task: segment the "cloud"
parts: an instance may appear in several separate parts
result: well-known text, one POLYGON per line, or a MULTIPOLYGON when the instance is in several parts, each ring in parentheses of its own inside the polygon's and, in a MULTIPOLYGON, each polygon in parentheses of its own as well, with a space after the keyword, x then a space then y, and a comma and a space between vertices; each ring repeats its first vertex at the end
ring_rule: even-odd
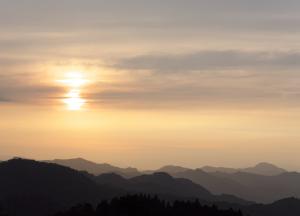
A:
POLYGON ((113 0, 109 1, 103 0, 91 0, 87 1, 75 0, 54 1, 48 0, 41 1, 35 0, 20 1, 16 0, 2 0, 0 4, 0 25, 7 26, 11 25, 38 28, 43 28, 46 26, 51 29, 59 28, 60 29, 96 28, 115 27, 135 27, 152 26, 161 28, 172 25, 181 28, 192 25, 193 27, 224 28, 233 28, 270 29, 277 30, 284 29, 294 30, 298 23, 294 21, 299 19, 299 13, 300 3, 296 0, 291 0, 283 2, 282 0, 254 0, 250 1, 236 0, 218 1, 220 0, 188 0, 184 1, 178 0, 167 0, 163 1, 155 0, 150 1, 146 0, 113 0), (285 25, 278 25, 278 21, 284 22, 285 25), (292 20, 293 25, 290 25, 292 20))
POLYGON ((63 94, 65 90, 61 87, 55 86, 48 84, 42 84, 37 81, 39 80, 34 80, 35 76, 27 73, 6 73, 1 72, 0 75, 0 101, 3 103, 13 103, 36 104, 51 104, 51 101, 56 99, 63 94))
POLYGON ((62 89, 57 87, 47 86, 29 86, 23 85, 25 86, 5 87, 0 87, 0 100, 4 103, 11 103, 38 104, 42 105, 43 104, 50 104, 54 101, 52 100, 57 100, 63 93, 62 89))
POLYGON ((180 54, 176 55, 172 54, 156 54, 142 55, 134 57, 121 59, 113 66, 120 69, 139 70, 146 70, 166 72, 185 72, 192 71, 215 70, 247 70, 251 69, 253 70, 257 69, 272 70, 280 69, 284 70, 289 69, 299 69, 300 65, 300 52, 289 51, 285 52, 271 52, 265 51, 259 52, 255 52, 236 50, 227 50, 223 51, 203 51, 185 54, 180 54))
MULTIPOLYGON (((101 59, 106 58, 113 58, 117 55, 123 56, 134 55, 145 51, 156 52, 163 50, 175 51, 183 49, 187 51, 201 48, 222 47, 239 48, 243 47, 257 49, 263 46, 275 47, 280 49, 293 48, 298 42, 300 32, 298 26, 300 19, 299 11, 300 7, 299 1, 291 0, 283 2, 282 0, 254 0, 250 1, 234 0, 221 1, 217 0, 167 0, 163 1, 155 0, 114 0, 110 1, 102 0, 91 0, 87 1, 77 0, 52 1, 48 0, 41 1, 35 0, 20 1, 16 0, 1 0, 0 5, 0 43, 1 57, 26 56, 44 60, 59 58, 67 59, 88 57, 101 59)), ((0 66, 10 63, 0 62, 0 66)))
POLYGON ((298 106, 299 104, 297 99, 300 94, 300 81, 295 73, 290 73, 282 75, 279 73, 266 74, 249 76, 243 76, 238 79, 234 76, 219 75, 216 73, 209 73, 204 76, 200 73, 177 73, 179 74, 170 73, 163 77, 160 73, 156 73, 146 78, 137 79, 133 82, 125 83, 112 88, 104 83, 98 88, 94 88, 85 96, 93 106, 120 108, 170 108, 175 109, 179 108, 196 109, 209 107, 214 109, 228 107, 245 107, 258 108, 288 106, 298 106))
POLYGON ((4 98, 0 97, 0 103, 5 103, 9 102, 9 100, 4 98))
POLYGON ((4 73, 3 68, 14 67, 16 68, 17 67, 28 65, 32 65, 37 62, 37 59, 32 59, 24 57, 23 58, 9 57, 0 57, 0 65, 2 69, 2 71, 0 71, 0 76, 3 76, 3 73, 7 74, 9 74, 5 72, 4 73))

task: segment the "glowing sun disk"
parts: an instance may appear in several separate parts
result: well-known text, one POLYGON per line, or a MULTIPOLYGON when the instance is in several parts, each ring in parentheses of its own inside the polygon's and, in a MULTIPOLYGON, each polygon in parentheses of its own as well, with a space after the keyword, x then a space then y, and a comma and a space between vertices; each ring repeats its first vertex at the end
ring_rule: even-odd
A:
POLYGON ((64 98, 64 103, 66 104, 68 109, 71 110, 77 111, 75 110, 80 110, 85 103, 85 100, 79 97, 74 96, 74 97, 72 96, 70 97, 69 97, 65 99, 64 98))
POLYGON ((80 110, 84 105, 86 102, 87 101, 83 99, 80 94, 81 92, 81 87, 88 82, 87 80, 83 78, 83 74, 80 72, 69 72, 65 74, 65 79, 61 80, 58 81, 69 87, 69 92, 66 94, 64 100, 63 98, 63 102, 67 105, 68 110, 74 110, 72 111, 80 110))
POLYGON ((88 82, 88 80, 84 79, 83 74, 80 72, 68 72, 67 74, 66 72, 65 79, 61 80, 58 81, 66 85, 74 88, 78 88, 82 86, 88 82))

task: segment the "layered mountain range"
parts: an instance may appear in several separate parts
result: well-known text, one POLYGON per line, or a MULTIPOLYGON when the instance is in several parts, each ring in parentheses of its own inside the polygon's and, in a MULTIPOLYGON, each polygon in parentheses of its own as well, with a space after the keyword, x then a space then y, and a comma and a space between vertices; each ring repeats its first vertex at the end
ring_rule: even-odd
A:
POLYGON ((300 173, 294 172, 290 172, 269 163, 260 163, 253 167, 237 169, 231 168, 205 166, 201 168, 195 169, 171 165, 165 166, 156 170, 146 171, 139 171, 134 168, 121 168, 107 164, 99 164, 85 160, 85 159, 78 158, 76 159, 46 161, 49 162, 67 166, 80 171, 86 171, 92 174, 97 175, 107 173, 115 173, 127 178, 134 177, 146 174, 150 174, 158 172, 162 173, 163 172, 177 178, 182 178, 190 180, 195 183, 200 185, 207 189, 214 194, 220 195, 225 194, 230 194, 248 200, 256 202, 267 203, 293 196, 300 197, 300 187, 297 183, 300 179, 300 173))
MULTIPOLYGON (((237 209, 241 209, 246 215, 255 216, 273 215, 272 216, 282 215, 277 213, 289 212, 289 216, 299 215, 300 207, 300 201, 292 196, 298 197, 299 189, 298 183, 300 179, 300 174, 287 172, 274 176, 265 176, 254 174, 240 172, 234 173, 224 173, 220 172, 208 173, 200 169, 193 170, 191 169, 177 170, 172 167, 172 173, 161 172, 161 171, 148 174, 143 174, 129 178, 113 172, 103 173, 99 175, 95 175, 83 170, 79 171, 71 168, 53 163, 21 159, 14 159, 0 163, 0 204, 9 215, 24 216, 37 216, 50 215, 68 208, 79 203, 87 203, 96 204, 102 200, 129 194, 142 194, 157 195, 162 199, 171 201, 178 200, 193 200, 198 199, 201 203, 209 205, 213 204, 224 209, 232 208, 237 209), (231 193, 216 194, 207 185, 219 185, 220 188, 225 187, 232 187, 229 191, 235 188, 256 188, 256 194, 259 188, 269 195, 273 194, 273 199, 286 197, 283 199, 270 204, 261 204, 253 202, 231 193), (279 185, 287 184, 279 189, 275 187, 279 185), (291 212, 289 208, 293 209, 291 212), (289 188, 287 182, 289 182, 289 188)), ((244 191, 244 196, 250 196, 244 191)), ((117 168, 118 172, 123 169, 117 168)))

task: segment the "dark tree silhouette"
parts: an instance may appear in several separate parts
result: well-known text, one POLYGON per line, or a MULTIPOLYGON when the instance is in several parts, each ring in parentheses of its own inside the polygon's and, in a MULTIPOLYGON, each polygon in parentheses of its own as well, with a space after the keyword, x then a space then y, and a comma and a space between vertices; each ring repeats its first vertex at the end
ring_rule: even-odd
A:
POLYGON ((84 204, 78 205, 65 212, 58 213, 56 216, 170 216, 228 216, 242 216, 241 211, 234 211, 233 209, 225 210, 218 209, 216 206, 210 206, 202 205, 198 200, 194 201, 176 201, 172 203, 167 202, 159 199, 155 196, 146 195, 140 194, 142 195, 128 195, 123 197, 115 198, 110 201, 103 201, 94 209, 90 204, 84 204))

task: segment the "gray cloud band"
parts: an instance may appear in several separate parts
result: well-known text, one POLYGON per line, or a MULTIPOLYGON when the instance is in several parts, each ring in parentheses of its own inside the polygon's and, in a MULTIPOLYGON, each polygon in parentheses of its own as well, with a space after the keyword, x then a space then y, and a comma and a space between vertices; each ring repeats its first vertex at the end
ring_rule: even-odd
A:
POLYGON ((263 68, 268 69, 286 69, 295 68, 299 69, 300 65, 300 52, 296 52, 292 51, 288 52, 251 52, 235 50, 229 50, 225 51, 206 51, 177 55, 172 54, 168 55, 142 55, 130 58, 121 59, 113 66, 122 69, 135 69, 144 70, 184 72, 188 71, 203 70, 215 70, 238 69, 259 69, 263 68))

